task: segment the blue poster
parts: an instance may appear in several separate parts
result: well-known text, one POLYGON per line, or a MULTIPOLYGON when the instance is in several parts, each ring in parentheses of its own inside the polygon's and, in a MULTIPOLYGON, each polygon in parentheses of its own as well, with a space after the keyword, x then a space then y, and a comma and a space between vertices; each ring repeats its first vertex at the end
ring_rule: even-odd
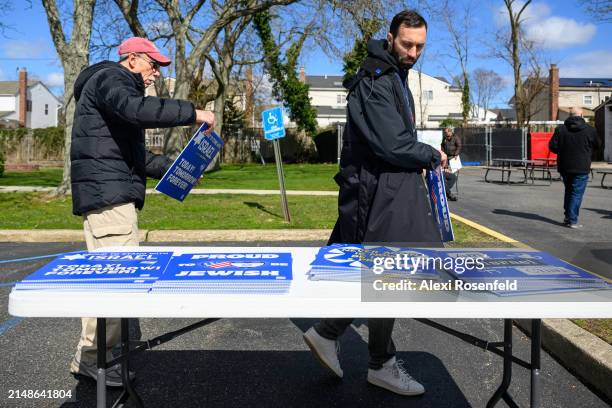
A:
POLYGON ((484 249, 462 250, 437 250, 444 259, 468 259, 477 260, 477 267, 469 268, 462 267, 458 272, 457 267, 448 269, 456 278, 469 280, 519 279, 533 281, 560 281, 591 282, 604 283, 600 278, 580 268, 563 261, 545 252, 533 251, 516 251, 484 249))
POLYGON ((63 254, 23 280, 21 284, 87 283, 103 282, 103 283, 135 281, 153 281, 161 277, 172 256, 172 252, 94 252, 86 253, 80 252, 63 254))
POLYGON ((221 283, 233 284, 238 283, 244 283, 255 284, 277 282, 290 282, 292 278, 292 258, 291 253, 247 253, 236 252, 232 253, 209 253, 187 254, 173 257, 169 264, 165 274, 157 282, 159 286, 164 286, 177 284, 182 285, 192 283, 196 284, 221 283))
POLYGON ((428 191, 433 214, 441 234, 442 242, 454 241, 454 235, 445 189, 444 179, 441 167, 439 167, 435 170, 427 170, 426 175, 428 191))
POLYGON ((263 111, 262 112, 262 123, 264 131, 264 136, 266 140, 272 140, 284 137, 285 135, 285 129, 283 121, 283 112, 281 107, 276 107, 263 111))
POLYGON ((209 135, 205 135, 204 131, 209 127, 203 123, 165 174, 155 187, 156 190, 170 197, 182 202, 220 150, 224 143, 220 137, 214 132, 209 135))

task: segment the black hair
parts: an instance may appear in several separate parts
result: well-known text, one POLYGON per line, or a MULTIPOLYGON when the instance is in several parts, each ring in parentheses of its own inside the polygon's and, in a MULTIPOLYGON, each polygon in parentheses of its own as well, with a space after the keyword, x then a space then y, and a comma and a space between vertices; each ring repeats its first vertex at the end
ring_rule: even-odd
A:
POLYGON ((413 10, 404 10, 393 17, 390 27, 389 31, 395 38, 398 32, 401 25, 411 28, 417 28, 424 27, 427 31, 427 22, 420 14, 413 10))

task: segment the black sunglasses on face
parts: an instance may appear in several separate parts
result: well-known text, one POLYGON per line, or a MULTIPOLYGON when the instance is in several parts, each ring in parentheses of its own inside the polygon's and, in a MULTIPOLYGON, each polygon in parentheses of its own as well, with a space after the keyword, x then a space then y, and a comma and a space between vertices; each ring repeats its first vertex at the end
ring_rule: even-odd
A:
POLYGON ((160 66, 158 62, 142 57, 144 56, 138 55, 138 57, 139 57, 150 64, 152 69, 158 71, 160 70, 160 66))

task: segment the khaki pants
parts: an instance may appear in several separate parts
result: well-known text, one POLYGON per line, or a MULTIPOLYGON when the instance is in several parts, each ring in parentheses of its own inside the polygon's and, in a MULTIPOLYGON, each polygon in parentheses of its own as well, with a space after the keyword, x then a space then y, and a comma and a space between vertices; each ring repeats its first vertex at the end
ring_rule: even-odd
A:
MULTIPOLYGON (((107 207, 84 214, 84 232, 86 244, 89 251, 100 248, 114 246, 138 246, 139 242, 137 214, 134 203, 128 203, 107 207)), ((80 361, 89 364, 95 364, 97 360, 96 318, 82 318, 82 330, 76 353, 71 366, 71 371, 77 373, 80 361)), ((107 337, 107 360, 113 347, 120 342, 120 319, 107 319, 106 333, 107 337)))

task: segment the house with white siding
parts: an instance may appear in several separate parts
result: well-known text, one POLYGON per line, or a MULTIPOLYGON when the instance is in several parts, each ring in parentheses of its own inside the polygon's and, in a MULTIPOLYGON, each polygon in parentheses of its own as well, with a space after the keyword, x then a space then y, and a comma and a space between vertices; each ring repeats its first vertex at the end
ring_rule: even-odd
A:
POLYGON ((0 81, 0 126, 9 127, 42 128, 57 126, 59 121, 58 114, 62 105, 61 101, 40 81, 32 81, 27 79, 27 72, 21 69, 18 81, 0 81))
MULTIPOLYGON (((409 73, 408 82, 415 101, 416 121, 417 127, 424 128, 437 128, 443 120, 449 118, 461 120, 461 89, 453 86, 442 77, 434 77, 413 69, 409 73)), ((312 106, 317 110, 317 120, 319 127, 323 128, 339 122, 343 124, 346 120, 346 103, 347 91, 342 85, 342 76, 332 75, 305 75, 303 67, 300 73, 300 78, 309 85, 309 95, 312 106)), ((484 112, 482 108, 476 107, 474 111, 477 116, 473 118, 475 121, 493 119, 497 116, 491 111, 484 112)))

